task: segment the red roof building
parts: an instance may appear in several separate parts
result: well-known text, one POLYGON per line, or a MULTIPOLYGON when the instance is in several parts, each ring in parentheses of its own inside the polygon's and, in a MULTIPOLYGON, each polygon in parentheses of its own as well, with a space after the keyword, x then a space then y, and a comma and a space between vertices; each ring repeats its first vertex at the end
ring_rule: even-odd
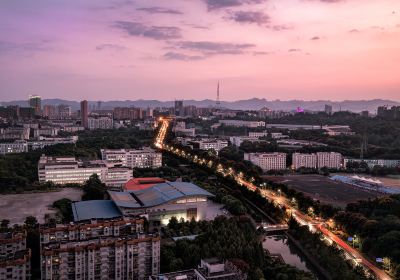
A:
POLYGON ((135 178, 131 179, 125 184, 124 189, 124 190, 128 191, 133 190, 139 190, 146 189, 153 186, 154 185, 167 182, 166 181, 166 180, 161 178, 155 177, 150 177, 146 178, 135 178))

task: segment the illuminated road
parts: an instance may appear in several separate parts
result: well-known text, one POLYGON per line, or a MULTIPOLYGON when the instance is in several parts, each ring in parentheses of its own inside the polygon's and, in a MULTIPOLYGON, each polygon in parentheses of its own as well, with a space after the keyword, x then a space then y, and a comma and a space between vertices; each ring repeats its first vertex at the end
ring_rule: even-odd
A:
MULTIPOLYGON (((347 256, 351 258, 354 262, 367 268, 374 273, 377 278, 381 280, 389 280, 393 279, 383 271, 368 260, 359 252, 329 230, 324 225, 321 220, 315 219, 307 215, 292 207, 291 203, 287 198, 269 190, 260 189, 255 185, 243 179, 243 174, 238 174, 231 168, 227 168, 219 164, 216 168, 216 172, 224 176, 232 176, 236 181, 238 183, 253 191, 260 190, 262 195, 269 200, 280 205, 290 210, 293 217, 302 225, 307 225, 311 231, 315 232, 317 231, 321 232, 326 239, 333 242, 345 252, 347 256)), ((191 160, 196 163, 201 164, 212 166, 212 161, 208 161, 197 157, 197 156, 192 157, 191 155, 171 146, 163 144, 169 125, 169 119, 160 118, 161 126, 155 141, 155 146, 160 149, 165 149, 176 154, 177 155, 191 160)))

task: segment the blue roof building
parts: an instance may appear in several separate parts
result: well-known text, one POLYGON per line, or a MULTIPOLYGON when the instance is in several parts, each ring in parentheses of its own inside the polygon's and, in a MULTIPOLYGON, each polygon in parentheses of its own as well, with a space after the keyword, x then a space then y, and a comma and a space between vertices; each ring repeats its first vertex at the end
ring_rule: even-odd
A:
POLYGON ((190 220, 193 218, 197 220, 201 220, 206 218, 207 206, 207 199, 213 195, 195 184, 186 182, 167 182, 160 183, 145 189, 120 192, 116 191, 108 191, 111 200, 105 201, 85 201, 74 203, 73 206, 74 221, 89 219, 94 219, 109 218, 123 216, 136 216, 143 215, 156 226, 167 224, 170 218, 174 216, 178 219, 190 220))

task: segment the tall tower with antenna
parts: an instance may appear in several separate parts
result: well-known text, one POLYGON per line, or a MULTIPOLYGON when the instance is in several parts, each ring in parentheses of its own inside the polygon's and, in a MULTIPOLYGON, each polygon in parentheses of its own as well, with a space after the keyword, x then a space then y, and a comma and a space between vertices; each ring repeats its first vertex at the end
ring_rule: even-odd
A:
POLYGON ((216 106, 218 110, 220 107, 220 84, 218 80, 217 89, 217 93, 216 106))

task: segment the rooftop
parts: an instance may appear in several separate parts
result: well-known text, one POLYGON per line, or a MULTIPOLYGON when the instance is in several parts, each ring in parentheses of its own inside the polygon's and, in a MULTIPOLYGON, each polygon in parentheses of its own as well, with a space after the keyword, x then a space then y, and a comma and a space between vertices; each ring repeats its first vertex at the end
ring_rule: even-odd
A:
POLYGON ((122 216, 119 210, 116 206, 113 201, 109 200, 91 200, 89 201, 84 201, 72 203, 72 208, 74 219, 74 221, 80 221, 94 219, 106 219, 113 218, 122 216))
POLYGON ((128 191, 133 190, 139 190, 146 189, 153 186, 157 184, 166 182, 166 180, 161 178, 155 177, 148 177, 146 178, 133 178, 131 179, 125 184, 124 189, 128 191))
POLYGON ((108 191, 112 199, 117 206, 121 207, 132 208, 147 207, 151 207, 163 204, 175 200, 180 199, 191 196, 205 196, 209 197, 214 195, 197 186, 191 183, 183 182, 166 182, 164 183, 160 183, 145 189, 128 191, 122 192, 108 191))

